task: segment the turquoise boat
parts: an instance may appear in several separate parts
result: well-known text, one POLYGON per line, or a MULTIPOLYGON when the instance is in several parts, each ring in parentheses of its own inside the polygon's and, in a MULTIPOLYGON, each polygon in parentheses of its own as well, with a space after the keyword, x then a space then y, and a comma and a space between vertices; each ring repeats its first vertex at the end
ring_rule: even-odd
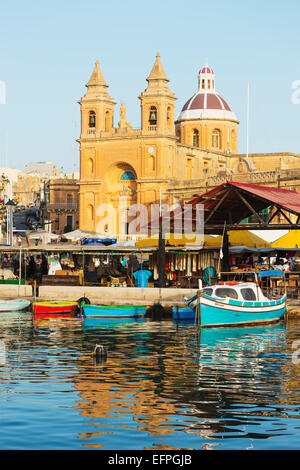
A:
POLYGON ((82 303, 83 316, 86 318, 92 317, 93 318, 115 318, 138 317, 142 317, 146 314, 147 306, 114 306, 110 305, 106 306, 101 305, 83 304, 82 303))
POLYGON ((188 307, 172 307, 173 317, 174 320, 194 320, 195 318, 195 313, 193 309, 188 307))
POLYGON ((276 322, 283 318, 286 311, 286 293, 280 298, 268 298, 264 296, 259 286, 252 282, 226 282, 204 288, 195 296, 189 299, 185 299, 188 307, 193 309, 195 322, 204 327, 225 326, 239 326, 253 324, 271 323, 276 322))
POLYGON ((129 328, 147 320, 143 317, 108 317, 110 318, 104 317, 90 317, 84 318, 83 325, 83 330, 96 329, 105 329, 124 328, 129 328))

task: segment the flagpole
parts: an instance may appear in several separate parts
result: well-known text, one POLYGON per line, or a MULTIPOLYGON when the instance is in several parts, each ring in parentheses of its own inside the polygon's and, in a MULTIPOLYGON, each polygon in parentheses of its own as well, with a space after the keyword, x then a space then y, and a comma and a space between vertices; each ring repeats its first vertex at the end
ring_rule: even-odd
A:
POLYGON ((249 111, 250 93, 250 85, 248 80, 247 95, 247 118, 246 141, 246 157, 248 161, 249 149, 249 111))
POLYGON ((218 274, 220 278, 220 269, 221 259, 223 259, 223 249, 224 237, 225 231, 226 221, 225 219, 224 224, 222 238, 222 242, 219 254, 218 267, 218 274))
POLYGON ((161 288, 165 287, 165 280, 166 282, 165 275, 165 235, 163 232, 162 210, 161 191, 161 185, 160 187, 160 196, 159 217, 159 237, 158 256, 158 260, 159 282, 159 287, 161 288))

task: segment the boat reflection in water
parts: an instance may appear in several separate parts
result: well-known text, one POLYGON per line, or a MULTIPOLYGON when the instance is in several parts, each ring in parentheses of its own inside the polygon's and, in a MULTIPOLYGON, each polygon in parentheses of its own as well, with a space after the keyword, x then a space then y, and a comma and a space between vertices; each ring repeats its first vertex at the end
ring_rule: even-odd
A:
MULTIPOLYGON (((223 361, 237 361, 242 353, 243 359, 247 356, 252 358, 257 357, 262 357, 263 353, 274 346, 279 347, 284 347, 286 339, 286 328, 285 323, 281 322, 273 325, 250 326, 240 327, 198 328, 196 337, 191 337, 190 340, 194 342, 192 347, 195 347, 195 340, 199 348, 199 360, 202 362, 213 362, 217 359, 223 361)), ((174 321, 178 329, 196 325, 194 320, 179 321, 174 321)))
POLYGON ((78 409, 82 415, 95 420, 99 429, 89 436, 94 445, 105 448, 107 441, 106 432, 119 434, 118 448, 131 448, 130 436, 144 435, 143 446, 164 439, 162 445, 173 448, 187 447, 200 448, 206 439, 216 439, 215 435, 229 432, 224 416, 229 419, 234 416, 236 403, 270 407, 281 387, 279 379, 282 373, 280 363, 273 365, 273 355, 285 348, 286 325, 280 324, 266 326, 202 329, 196 328, 193 321, 187 322, 166 321, 162 322, 132 319, 95 319, 91 322, 85 319, 83 323, 83 347, 90 352, 95 342, 102 344, 108 351, 107 360, 98 366, 88 352, 77 360, 78 372, 75 378, 76 388, 79 393, 78 409), (124 431, 120 437, 120 426, 124 431))
POLYGON ((5 449, 14 448, 16 442, 21 442, 22 448, 63 449, 175 449, 199 449, 217 446, 220 450, 245 449, 251 444, 255 449, 280 448, 299 434, 294 417, 299 411, 299 366, 291 362, 289 351, 290 338, 297 339, 299 327, 295 326, 287 341, 287 326, 283 323, 265 326, 200 329, 193 322, 177 322, 171 319, 160 321, 144 318, 98 318, 46 319, 35 322, 32 314, 17 313, 0 318, 0 332, 5 348, 2 355, 2 390, 0 394, 0 406, 5 407, 7 419, 3 423, 2 435, 5 449), (104 347, 107 352, 105 360, 98 360, 93 354, 96 344, 104 347))

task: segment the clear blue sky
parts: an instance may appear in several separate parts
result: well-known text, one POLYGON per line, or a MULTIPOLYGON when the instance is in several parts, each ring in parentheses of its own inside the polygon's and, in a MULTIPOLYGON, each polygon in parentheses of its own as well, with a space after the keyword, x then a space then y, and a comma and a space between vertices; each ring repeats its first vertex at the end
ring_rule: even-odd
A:
POLYGON ((206 58, 215 72, 217 90, 228 102, 240 121, 239 138, 239 152, 246 152, 246 106, 247 84, 250 80, 250 152, 278 152, 287 151, 300 153, 300 106, 292 103, 292 83, 300 78, 300 30, 299 26, 300 4, 298 0, 279 1, 275 0, 247 1, 155 0, 144 2, 135 0, 107 2, 102 0, 85 2, 76 0, 28 1, 17 0, 2 4, 0 16, 0 80, 6 83, 6 104, 0 104, 0 167, 5 164, 6 148, 8 157, 8 166, 22 170, 26 162, 51 161, 71 172, 75 158, 78 171, 78 144, 73 143, 79 135, 80 116, 78 100, 85 92, 85 86, 98 59, 112 97, 117 101, 114 123, 118 123, 120 102, 124 100, 127 110, 127 119, 135 127, 140 127, 140 108, 138 96, 146 87, 146 80, 158 51, 172 88, 178 99, 176 109, 177 114, 185 102, 196 90, 198 72, 206 58))

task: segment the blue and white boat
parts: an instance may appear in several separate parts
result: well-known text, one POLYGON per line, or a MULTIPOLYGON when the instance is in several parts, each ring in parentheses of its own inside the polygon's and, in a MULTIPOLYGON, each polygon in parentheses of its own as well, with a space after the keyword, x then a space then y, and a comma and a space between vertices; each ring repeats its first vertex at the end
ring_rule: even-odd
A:
POLYGON ((146 306, 129 306, 95 305, 82 303, 82 307, 83 311, 83 316, 86 318, 92 317, 93 318, 117 318, 136 317, 145 316, 147 308, 146 306))
POLYGON ((185 299, 188 307, 193 309, 195 321, 204 327, 245 325, 277 322, 283 317, 286 311, 286 293, 279 299, 265 297, 260 288, 256 283, 250 282, 228 282, 206 287, 193 297, 189 299, 185 299))
POLYGON ((21 311, 25 310, 30 306, 31 302, 29 300, 25 299, 9 299, 5 300, 0 300, 0 312, 21 311))

